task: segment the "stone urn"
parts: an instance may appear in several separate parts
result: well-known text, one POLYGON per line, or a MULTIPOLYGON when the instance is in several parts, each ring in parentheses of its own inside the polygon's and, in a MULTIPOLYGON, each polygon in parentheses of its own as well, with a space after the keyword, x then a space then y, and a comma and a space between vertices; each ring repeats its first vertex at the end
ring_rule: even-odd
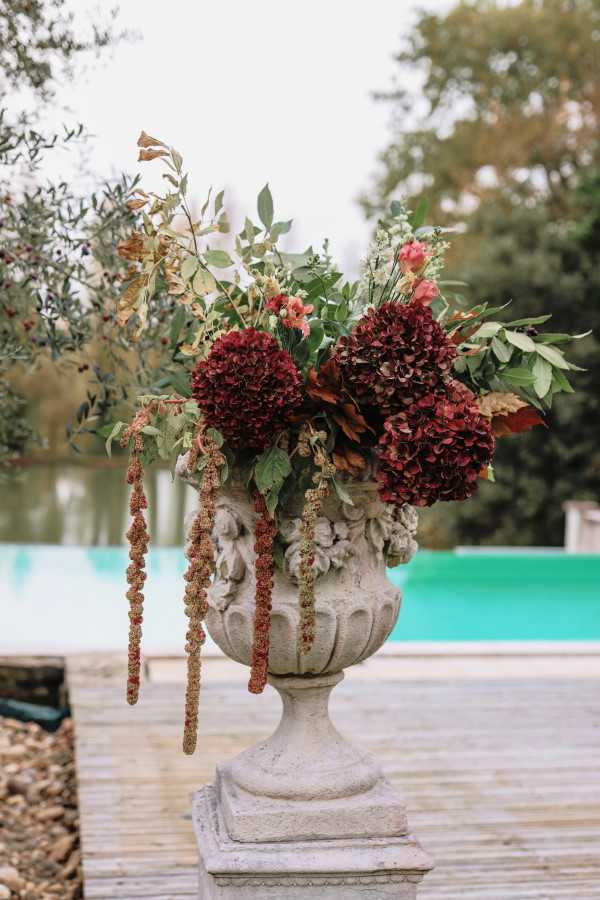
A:
MULTIPOLYGON (((397 622, 401 593, 386 580, 385 565, 408 562, 415 550, 416 512, 409 506, 399 511, 380 502, 373 482, 358 482, 345 486, 351 503, 332 496, 325 501, 316 527, 316 639, 308 654, 298 651, 298 579, 302 494, 292 499, 281 514, 278 542, 280 567, 275 571, 268 681, 280 695, 284 711, 273 736, 217 767, 216 782, 195 794, 194 821, 200 852, 200 897, 247 900, 314 897, 317 888, 320 900, 351 900, 358 897, 415 898, 418 883, 433 864, 409 832, 404 804, 372 758, 341 735, 329 720, 328 703, 332 688, 343 679, 343 670, 368 658, 380 648, 397 622)), ((246 490, 229 487, 219 499, 215 525, 216 575, 209 595, 208 632, 227 656, 249 667, 251 659, 254 609, 254 510, 246 490)))

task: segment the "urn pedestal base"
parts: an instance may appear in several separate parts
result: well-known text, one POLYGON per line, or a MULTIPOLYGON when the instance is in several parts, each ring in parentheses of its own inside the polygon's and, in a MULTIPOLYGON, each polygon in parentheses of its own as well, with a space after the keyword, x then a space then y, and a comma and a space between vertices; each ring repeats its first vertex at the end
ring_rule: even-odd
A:
POLYGON ((411 835, 382 838, 348 838, 344 839, 253 843, 234 841, 228 835, 219 812, 214 788, 208 785, 194 796, 193 819, 200 852, 199 900, 313 900, 317 897, 321 900, 416 900, 418 883, 432 867, 431 860, 411 835))
POLYGON ((317 676, 269 676, 269 682, 279 692, 283 703, 282 719, 274 735, 228 762, 217 766, 216 786, 205 787, 195 795, 193 819, 200 852, 200 900, 302 900, 318 896, 320 900, 350 900, 388 898, 415 900, 418 883, 434 864, 408 831, 405 808, 400 797, 369 756, 346 740, 334 727, 327 714, 330 691, 344 676, 341 672, 317 676))

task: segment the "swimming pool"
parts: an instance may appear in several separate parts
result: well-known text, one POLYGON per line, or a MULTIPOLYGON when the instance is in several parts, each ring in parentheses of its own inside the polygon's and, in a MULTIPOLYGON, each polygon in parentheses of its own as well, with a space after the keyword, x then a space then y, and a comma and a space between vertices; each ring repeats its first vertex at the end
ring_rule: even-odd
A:
MULTIPOLYGON (((420 551, 410 564, 390 571, 389 578, 403 590, 403 608, 391 641, 542 640, 600 640, 600 555, 568 555, 561 552, 538 554, 458 553, 420 551)), ((51 653, 125 649, 128 623, 124 573, 128 561, 126 547, 67 547, 52 545, 0 544, 0 652, 51 653)), ((154 548, 149 554, 143 646, 151 653, 181 652, 186 624, 182 606, 182 575, 186 561, 181 551, 175 548, 154 548)))

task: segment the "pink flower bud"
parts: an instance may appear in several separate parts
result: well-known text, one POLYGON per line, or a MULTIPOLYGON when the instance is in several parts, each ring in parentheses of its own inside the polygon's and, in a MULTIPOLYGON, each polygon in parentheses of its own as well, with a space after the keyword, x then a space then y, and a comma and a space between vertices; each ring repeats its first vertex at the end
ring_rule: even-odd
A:
POLYGON ((417 271, 423 266, 426 261, 428 253, 428 248, 426 244, 420 241, 414 240, 402 246, 398 254, 398 258, 400 263, 401 268, 405 271, 417 271))
POLYGON ((429 305, 433 299, 439 295, 439 291, 438 287, 434 282, 423 279, 417 283, 413 296, 413 300, 425 305, 429 305))

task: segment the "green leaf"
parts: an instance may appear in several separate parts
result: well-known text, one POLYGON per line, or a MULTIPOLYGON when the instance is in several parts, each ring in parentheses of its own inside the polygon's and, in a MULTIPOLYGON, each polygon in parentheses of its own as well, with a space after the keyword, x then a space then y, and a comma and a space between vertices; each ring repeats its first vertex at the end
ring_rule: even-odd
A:
POLYGON ((535 379, 533 373, 527 369, 516 367, 513 368, 502 370, 501 377, 517 385, 527 386, 533 384, 535 379))
POLYGON ((420 227, 424 222, 427 215, 428 207, 428 203, 427 199, 423 197, 419 202, 416 209, 409 218, 409 223, 414 230, 420 227))
POLYGON ((195 275, 192 283, 192 287, 195 293, 202 296, 216 290, 217 286, 216 281, 211 272, 203 268, 199 268, 195 275))
POLYGON ((191 279, 198 268, 199 264, 199 261, 196 256, 188 255, 181 264, 181 277, 185 280, 191 279))
POLYGON ((208 264, 218 268, 226 268, 233 265, 233 261, 228 253, 223 250, 205 250, 204 255, 205 259, 208 264))
POLYGON ((286 234, 290 231, 292 224, 293 220, 289 220, 285 222, 277 222, 273 224, 270 230, 270 235, 272 240, 276 241, 281 235, 286 234))
POLYGON ((170 339, 172 343, 176 343, 177 340, 185 322, 186 316, 186 310, 184 306, 179 306, 174 315, 170 327, 170 339))
POLYGON ((224 190, 222 190, 215 196, 214 207, 214 213, 216 217, 223 206, 224 190))
POLYGON ((334 488, 339 499, 344 503, 354 506, 352 498, 343 485, 335 478, 331 478, 334 488))
POLYGON ((177 370, 177 371, 169 373, 169 382, 179 396, 184 397, 191 397, 191 389, 187 378, 182 370, 177 370))
POLYGON ((215 443, 218 448, 222 447, 224 442, 224 438, 222 434, 216 429, 211 427, 206 430, 206 435, 211 438, 215 443))
POLYGON ((274 489, 278 490, 281 486, 286 478, 291 472, 291 464, 288 453, 274 445, 262 453, 256 461, 254 472, 254 477, 257 488, 263 495, 274 489))
POLYGON ((472 340, 489 338, 495 336, 501 329, 503 327, 501 323, 493 322, 484 322, 471 337, 472 340))
POLYGON ((161 430, 156 427, 151 425, 146 425, 141 428, 141 433, 146 434, 152 436, 156 436, 161 434, 161 430))
POLYGON ((547 332, 539 335, 535 338, 536 343, 540 342, 545 344, 564 343, 582 339, 589 336, 592 332, 590 329, 589 331, 577 335, 573 335, 565 333, 551 333, 547 332))
POLYGON ((568 393, 576 393, 563 372, 558 369, 553 369, 553 377, 552 386, 557 392, 560 391, 568 393))
POLYGON ((570 365, 565 359, 561 351, 552 346, 538 343, 533 345, 538 354, 554 366, 560 369, 569 369, 570 365))
POLYGON ((511 327, 515 327, 533 325, 542 324, 549 320, 552 316, 551 314, 547 314, 536 317, 531 317, 519 319, 510 322, 505 324, 511 327))
POLYGON ((516 347, 527 352, 533 352, 536 350, 536 346, 533 340, 526 334, 505 329, 505 335, 507 340, 516 347))
POLYGON ((396 218, 401 215, 404 210, 404 207, 402 202, 395 200, 393 200, 390 205, 390 212, 392 217, 396 218))
POLYGON ((268 183, 267 183, 259 193, 257 204, 259 217, 266 230, 270 229, 273 223, 274 208, 273 207, 273 200, 268 183))
POLYGON ((308 339, 308 344, 310 352, 313 353, 319 349, 325 335, 324 327, 318 319, 310 321, 310 335, 308 339))
POLYGON ((497 337, 493 337, 491 343, 491 349, 498 360, 503 363, 509 362, 512 355, 512 347, 507 345, 497 337))
MULTIPOLYGON (((105 443, 106 451, 109 458, 111 457, 112 451, 112 441, 118 437, 125 426, 124 422, 119 421, 112 426, 105 426, 105 428, 110 427, 110 430, 105 443)), ((102 431, 103 429, 98 430, 102 431)))
POLYGON ((539 356, 535 360, 532 371, 534 376, 534 388, 535 392, 540 399, 544 398, 548 392, 552 382, 553 370, 551 365, 539 356))

